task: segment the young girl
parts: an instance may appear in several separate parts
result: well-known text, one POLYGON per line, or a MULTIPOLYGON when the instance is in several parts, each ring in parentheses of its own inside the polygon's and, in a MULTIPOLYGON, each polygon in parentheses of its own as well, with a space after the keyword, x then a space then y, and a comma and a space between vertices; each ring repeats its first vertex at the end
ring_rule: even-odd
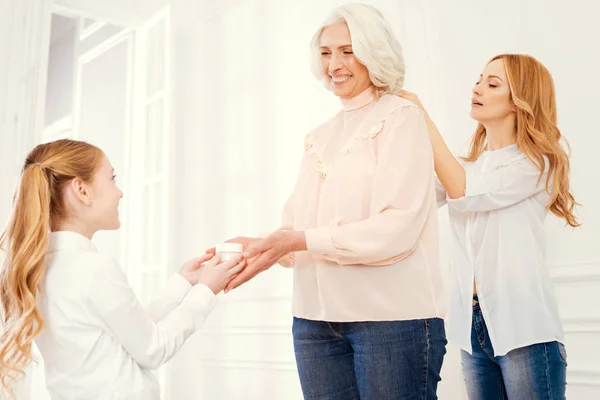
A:
MULTIPOLYGON (((433 146, 436 174, 439 179, 437 191, 439 205, 448 204, 454 249, 453 263, 454 278, 451 304, 447 319, 448 339, 462 348, 463 367, 470 399, 564 399, 566 386, 566 356, 563 331, 551 279, 545 267, 545 243, 544 220, 548 210, 572 227, 580 226, 572 211, 576 203, 569 190, 569 158, 561 143, 561 133, 557 127, 557 114, 553 80, 550 73, 538 60, 526 55, 506 54, 494 57, 483 70, 473 90, 471 117, 479 122, 468 157, 458 162, 451 154, 431 119, 427 117, 429 135, 433 146)), ((422 108, 419 98, 405 91, 402 95, 422 108)))
POLYGON ((123 194, 116 185, 114 171, 109 161, 100 149, 84 142, 69 140, 60 140, 37 146, 28 156, 25 162, 11 222, 1 241, 7 257, 1 274, 0 289, 2 328, 0 339, 0 375, 2 386, 7 389, 22 375, 25 368, 31 361, 31 346, 34 339, 45 361, 46 380, 51 399, 127 399, 152 400, 160 397, 157 381, 151 371, 169 360, 201 325, 214 306, 217 294, 244 266, 244 261, 219 262, 219 257, 207 255, 187 262, 168 282, 164 296, 146 308, 142 307, 129 285, 122 269, 114 260, 98 252, 91 240, 98 230, 115 230, 119 228, 118 205, 123 194))

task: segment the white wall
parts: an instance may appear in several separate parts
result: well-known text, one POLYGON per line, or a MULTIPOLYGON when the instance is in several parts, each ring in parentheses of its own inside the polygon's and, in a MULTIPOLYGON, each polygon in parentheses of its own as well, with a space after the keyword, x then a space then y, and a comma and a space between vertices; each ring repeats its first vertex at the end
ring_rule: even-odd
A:
MULTIPOLYGON (((48 51, 47 42, 50 36, 50 0, 2 0, 0 4, 0 169, 0 229, 4 228, 12 209, 12 198, 17 180, 26 154, 37 140, 44 121, 44 92, 48 51)), ((29 383, 28 378, 16 385, 15 391, 17 395, 29 396, 29 383)), ((4 253, 0 251, 0 266, 4 261, 4 253)), ((0 387, 0 398, 6 398, 5 392, 0 387)))

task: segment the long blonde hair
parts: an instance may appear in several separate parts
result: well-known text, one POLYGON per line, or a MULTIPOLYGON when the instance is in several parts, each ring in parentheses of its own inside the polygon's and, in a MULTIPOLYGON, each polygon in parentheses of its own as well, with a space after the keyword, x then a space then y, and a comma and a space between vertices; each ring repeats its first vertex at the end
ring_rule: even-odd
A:
MULTIPOLYGON (((552 76, 545 66, 537 60, 529 55, 514 54, 502 54, 492 58, 489 62, 500 59, 504 62, 510 90, 511 100, 516 108, 517 146, 540 170, 539 183, 546 169, 546 164, 544 156, 549 160, 548 173, 545 185, 547 192, 552 183, 551 202, 546 206, 549 211, 558 217, 564 219, 569 226, 576 227, 580 225, 573 213, 576 203, 573 196, 570 192, 570 163, 569 156, 563 145, 569 147, 557 126, 557 113, 554 82, 552 76)), ((464 157, 464 161, 475 161, 481 154, 486 144, 486 131, 483 125, 479 124, 472 140, 468 157, 464 157)))
POLYGON ((24 375, 24 370, 32 360, 31 351, 32 342, 43 330, 43 321, 36 305, 36 300, 45 271, 45 261, 51 224, 65 217, 65 210, 63 202, 63 187, 76 176, 86 182, 91 182, 103 156, 102 151, 96 147, 84 142, 70 140, 59 140, 51 143, 39 145, 30 152, 25 161, 19 186, 15 197, 13 212, 8 227, 0 237, 0 248, 6 252, 4 267, 0 273, 0 311, 2 315, 0 341, 0 384, 11 393, 12 384, 24 375))

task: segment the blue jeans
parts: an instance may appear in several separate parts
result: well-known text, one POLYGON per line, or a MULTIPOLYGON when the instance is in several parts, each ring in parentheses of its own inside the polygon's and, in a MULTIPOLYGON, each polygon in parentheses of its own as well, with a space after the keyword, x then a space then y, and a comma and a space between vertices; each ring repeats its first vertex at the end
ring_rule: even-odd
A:
POLYGON ((422 400, 437 399, 436 393, 446 345, 444 322, 438 318, 422 320, 398 321, 336 323, 293 318, 293 333, 295 354, 304 400, 402 400, 417 399, 422 400))
POLYGON ((556 341, 531 345, 513 350, 504 356, 495 357, 494 352, 480 307, 478 303, 473 306, 473 314, 471 340, 473 355, 462 350, 462 362, 469 400, 494 400, 499 399, 522 400, 564 400, 566 389, 566 353, 563 344, 556 341))

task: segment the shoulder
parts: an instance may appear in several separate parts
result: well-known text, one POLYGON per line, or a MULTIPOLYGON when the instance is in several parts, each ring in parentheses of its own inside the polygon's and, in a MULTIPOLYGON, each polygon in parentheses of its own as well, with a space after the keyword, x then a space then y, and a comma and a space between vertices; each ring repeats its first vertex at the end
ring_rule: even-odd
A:
POLYGON ((78 249, 70 249, 60 251, 47 253, 47 260, 49 268, 57 268, 62 269, 64 268, 73 269, 78 272, 82 272, 86 271, 92 273, 98 270, 104 269, 108 266, 118 265, 118 262, 112 257, 98 252, 78 249))
POLYGON ((318 135, 324 132, 325 132, 329 131, 339 117, 340 116, 340 112, 339 112, 334 115, 328 119, 326 121, 322 122, 309 132, 308 135, 318 135))
POLYGON ((403 98, 393 95, 384 95, 378 99, 377 107, 374 110, 374 123, 369 133, 369 137, 375 137, 384 130, 393 131, 399 130, 406 133, 413 133, 416 135, 428 136, 421 131, 426 130, 426 126, 423 112, 413 103, 403 98), (419 127, 419 129, 413 129, 419 127))
MULTIPOLYGON (((46 278, 44 281, 44 287, 56 288, 74 294, 78 293, 88 297, 93 289, 105 287, 111 282, 126 282, 126 277, 118 262, 112 257, 96 252, 76 250, 61 251, 49 253, 46 260, 47 264, 46 278)), ((48 293, 57 292, 48 290, 48 293)))
POLYGON ((116 259, 108 255, 100 253, 88 253, 81 258, 82 267, 87 269, 92 280, 91 284, 93 285, 96 283, 111 281, 119 281, 127 279, 125 273, 116 259))
POLYGON ((423 112, 420 108, 410 101, 401 97, 396 95, 387 94, 382 96, 378 99, 378 111, 386 115, 396 113, 404 113, 410 115, 417 115, 424 116, 423 112))

